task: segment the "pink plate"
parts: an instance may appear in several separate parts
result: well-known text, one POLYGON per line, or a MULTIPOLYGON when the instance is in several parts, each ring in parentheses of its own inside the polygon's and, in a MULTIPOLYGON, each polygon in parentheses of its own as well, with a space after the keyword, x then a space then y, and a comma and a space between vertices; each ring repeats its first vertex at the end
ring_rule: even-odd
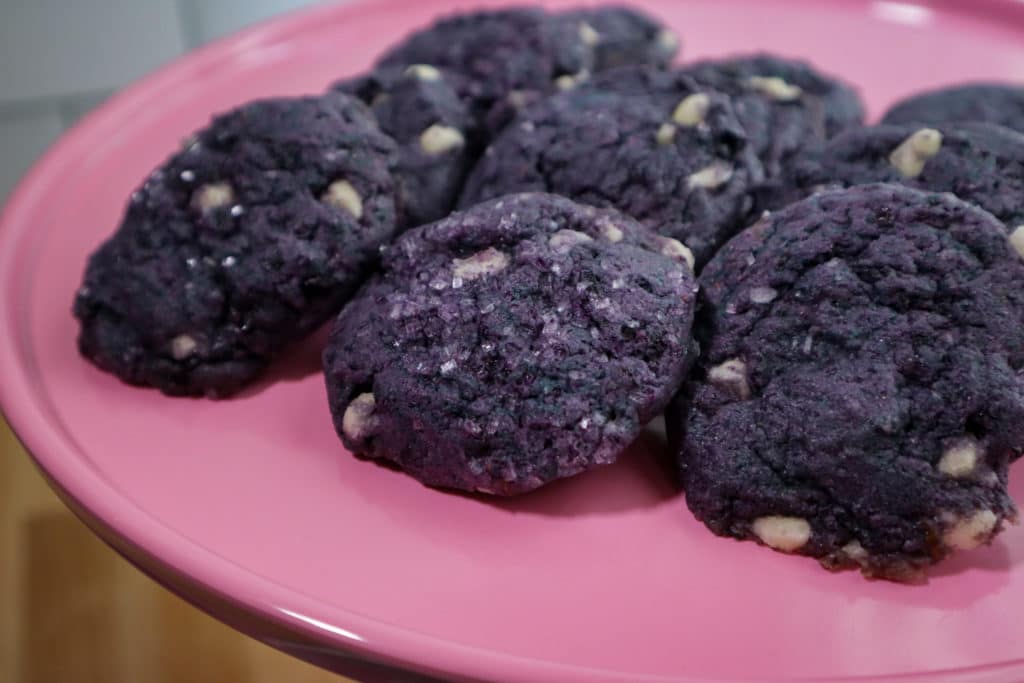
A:
MULTIPOLYGON (((314 343, 295 352, 268 381, 231 401, 177 400, 123 385, 78 358, 70 305, 88 253, 114 228, 131 189, 209 114, 258 96, 317 92, 333 79, 365 68, 376 52, 412 27, 461 4, 450 0, 386 0, 313 9, 255 28, 190 55, 118 95, 59 142, 22 183, 3 214, 0 230, 0 327, 9 336, 0 349, 0 401, 14 428, 55 485, 96 531, 150 573, 222 618, 267 642, 340 671, 368 675, 365 659, 447 678, 513 681, 636 681, 874 679, 987 682, 1024 680, 1024 528, 1012 528, 993 546, 963 555, 938 568, 925 585, 901 586, 822 571, 814 562, 714 537, 691 517, 654 456, 656 443, 643 438, 620 464, 515 500, 497 502, 428 490, 407 477, 345 454, 330 426, 314 343)), ((894 2, 795 0, 635 0, 681 32, 687 58, 762 48, 805 57, 861 85, 874 114, 900 94, 928 86, 974 78, 1024 78, 1024 3, 1005 0, 894 2)), ((1024 498, 1024 469, 1016 470, 1011 487, 1024 498)))

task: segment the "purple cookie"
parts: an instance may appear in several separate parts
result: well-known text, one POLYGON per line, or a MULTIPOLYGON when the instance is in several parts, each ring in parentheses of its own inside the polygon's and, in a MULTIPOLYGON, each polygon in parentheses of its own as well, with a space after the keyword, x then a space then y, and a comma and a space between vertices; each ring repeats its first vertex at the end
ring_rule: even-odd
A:
POLYGON ((858 567, 867 575, 906 581, 952 552, 986 543, 1018 515, 1007 491, 1007 467, 1024 449, 1024 263, 996 218, 951 196, 923 192, 896 185, 877 184, 821 193, 766 217, 728 243, 702 272, 701 353, 698 367, 666 418, 690 508, 715 534, 757 541, 781 551, 813 556, 829 568, 858 567))
POLYGON ((553 192, 587 204, 618 208, 661 234, 681 241, 693 252, 698 269, 721 243, 747 224, 754 204, 753 193, 763 178, 761 166, 726 97, 678 78, 673 99, 664 101, 584 88, 557 95, 527 110, 493 142, 470 175, 459 203, 461 207, 510 193, 528 191, 553 192))
POLYGON ((335 322, 324 357, 329 404, 339 436, 350 451, 394 463, 427 485, 504 495, 518 494, 615 460, 648 421, 660 413, 681 382, 693 350, 690 330, 697 288, 679 243, 653 234, 621 213, 584 206, 554 195, 521 194, 483 204, 405 233, 384 252, 383 268, 346 307, 335 322))
POLYGON ((1024 133, 1024 86, 1018 84, 970 83, 962 85, 938 89, 917 94, 900 101, 891 107, 883 118, 883 123, 894 124, 914 123, 935 124, 977 121, 1001 125, 1024 133))
POLYGON ((566 21, 535 7, 513 7, 504 9, 455 14, 441 19, 430 26, 413 33, 385 53, 378 62, 379 66, 427 65, 460 74, 459 92, 475 117, 482 123, 491 115, 495 120, 491 125, 496 129, 507 116, 507 99, 531 98, 535 93, 545 93, 555 88, 557 83, 585 77, 594 68, 594 49, 585 41, 578 22, 566 21), (504 113, 495 115, 490 112, 497 105, 504 113))
POLYGON ((580 30, 585 42, 593 47, 595 54, 595 71, 601 71, 621 66, 647 64, 664 67, 671 63, 678 53, 680 45, 678 36, 654 18, 632 7, 615 5, 576 9, 565 12, 560 16, 580 23, 580 30))
POLYGON ((762 54, 717 60, 707 60, 680 67, 678 75, 647 67, 636 67, 609 71, 593 78, 593 87, 636 96, 645 95, 670 100, 678 98, 677 83, 686 82, 681 75, 731 97, 738 118, 760 158, 769 177, 777 176, 798 155, 844 130, 862 124, 863 107, 855 91, 837 79, 819 72, 807 63, 762 54))
POLYGON ((334 84, 333 89, 355 95, 371 106, 382 130, 399 143, 399 161, 394 174, 399 182, 403 221, 404 225, 421 225, 447 215, 454 206, 466 175, 480 149, 479 131, 468 110, 457 93, 458 76, 426 65, 416 65, 409 67, 382 67, 367 75, 334 84))
POLYGON ((927 191, 951 193, 992 213, 1012 230, 1024 224, 1024 135, 991 123, 942 123, 933 128, 917 124, 883 125, 851 130, 836 137, 815 153, 793 164, 787 179, 771 202, 771 206, 783 206, 825 187, 843 187, 874 182, 892 182, 927 191))
POLYGON ((391 172, 396 160, 395 143, 381 132, 366 106, 342 93, 321 97, 257 101, 218 117, 152 174, 132 196, 118 231, 92 255, 73 308, 82 325, 78 345, 83 356, 129 383, 156 387, 168 394, 227 396, 254 379, 285 346, 310 332, 334 315, 376 263, 379 247, 396 233, 395 188, 391 172))

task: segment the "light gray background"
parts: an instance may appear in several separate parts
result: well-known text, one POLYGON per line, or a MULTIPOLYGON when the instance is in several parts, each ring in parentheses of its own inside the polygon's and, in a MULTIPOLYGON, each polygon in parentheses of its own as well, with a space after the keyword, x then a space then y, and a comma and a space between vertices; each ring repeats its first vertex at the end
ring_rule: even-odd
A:
POLYGON ((252 23, 301 6, 315 4, 312 0, 0 0, 0 204, 36 158, 65 130, 119 88, 189 50, 252 23))

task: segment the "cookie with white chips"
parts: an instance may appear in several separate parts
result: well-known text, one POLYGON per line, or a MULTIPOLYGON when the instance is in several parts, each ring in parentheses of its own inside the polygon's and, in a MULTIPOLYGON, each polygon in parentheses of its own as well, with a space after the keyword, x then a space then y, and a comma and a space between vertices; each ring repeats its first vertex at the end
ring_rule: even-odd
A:
POLYGON ((381 67, 368 74, 335 84, 332 89, 357 96, 371 107, 383 132, 394 138, 399 146, 399 159, 395 172, 400 188, 402 224, 412 226, 424 224, 447 215, 453 208, 467 173, 476 159, 480 146, 480 132, 467 106, 458 95, 458 85, 463 79, 458 74, 426 64, 415 64, 408 66, 381 67))
POLYGON ((311 332, 333 316, 376 264, 380 247, 397 233, 396 186, 392 173, 398 157, 394 142, 380 131, 369 109, 355 98, 335 92, 324 96, 256 101, 219 116, 162 165, 132 195, 118 230, 92 255, 73 307, 81 326, 78 344, 83 356, 129 383, 151 386, 173 395, 229 396, 257 377, 286 346, 311 332))
POLYGON ((1007 468, 1024 450, 1024 264, 1002 224, 988 213, 946 194, 925 193, 899 185, 877 184, 823 192, 771 214, 729 242, 706 267, 701 277, 700 362, 667 416, 668 431, 676 450, 688 507, 716 534, 757 541, 777 550, 812 556, 828 567, 858 567, 867 575, 905 581, 951 553, 987 543, 1018 515, 1007 489, 1007 468))
POLYGON ((339 436, 350 451, 395 464, 427 485, 502 495, 517 494, 613 461, 648 422, 660 413, 681 383, 694 351, 690 331, 697 289, 684 249, 676 241, 656 235, 618 211, 589 207, 550 194, 521 194, 494 200, 405 233, 384 251, 383 268, 336 319, 323 357, 329 404, 339 436))
POLYGON ((685 78, 673 79, 673 99, 638 97, 586 87, 556 95, 524 111, 488 148, 468 178, 458 205, 464 208, 478 202, 514 192, 537 191, 557 193, 583 203, 617 208, 663 235, 681 241, 693 254, 698 270, 722 243, 748 224, 754 205, 754 194, 763 178, 762 168, 728 98, 685 78))
POLYGON ((921 124, 889 124, 850 130, 834 138, 819 150, 794 163, 780 189, 770 198, 770 208, 777 208, 827 187, 844 187, 875 182, 897 183, 925 191, 948 192, 989 212, 1004 223, 1024 253, 1024 134, 990 123, 966 122, 939 124, 933 127, 921 124))

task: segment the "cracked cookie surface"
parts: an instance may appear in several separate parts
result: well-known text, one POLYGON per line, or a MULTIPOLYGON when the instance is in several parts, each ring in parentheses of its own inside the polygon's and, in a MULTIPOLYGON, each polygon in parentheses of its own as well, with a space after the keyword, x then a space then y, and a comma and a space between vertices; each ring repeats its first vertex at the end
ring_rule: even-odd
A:
POLYGON ((655 235, 621 213, 582 205, 549 194, 522 194, 497 199, 404 234, 384 252, 382 275, 375 276, 336 319, 324 357, 329 404, 339 436, 351 451, 394 463, 427 485, 505 495, 520 493, 614 460, 648 422, 662 410, 682 380, 693 351, 690 331, 696 287, 684 250, 677 242, 655 235))
POLYGON ((894 185, 879 184, 821 193, 768 216, 732 240, 704 270, 698 333, 703 349, 698 367, 667 417, 690 509, 716 534, 757 541, 779 550, 814 556, 828 567, 860 567, 866 574, 904 580, 953 551, 985 543, 1018 514, 1006 490, 1008 464, 1024 450, 1024 261, 1010 245, 1006 230, 993 216, 947 195, 930 194, 894 185))

